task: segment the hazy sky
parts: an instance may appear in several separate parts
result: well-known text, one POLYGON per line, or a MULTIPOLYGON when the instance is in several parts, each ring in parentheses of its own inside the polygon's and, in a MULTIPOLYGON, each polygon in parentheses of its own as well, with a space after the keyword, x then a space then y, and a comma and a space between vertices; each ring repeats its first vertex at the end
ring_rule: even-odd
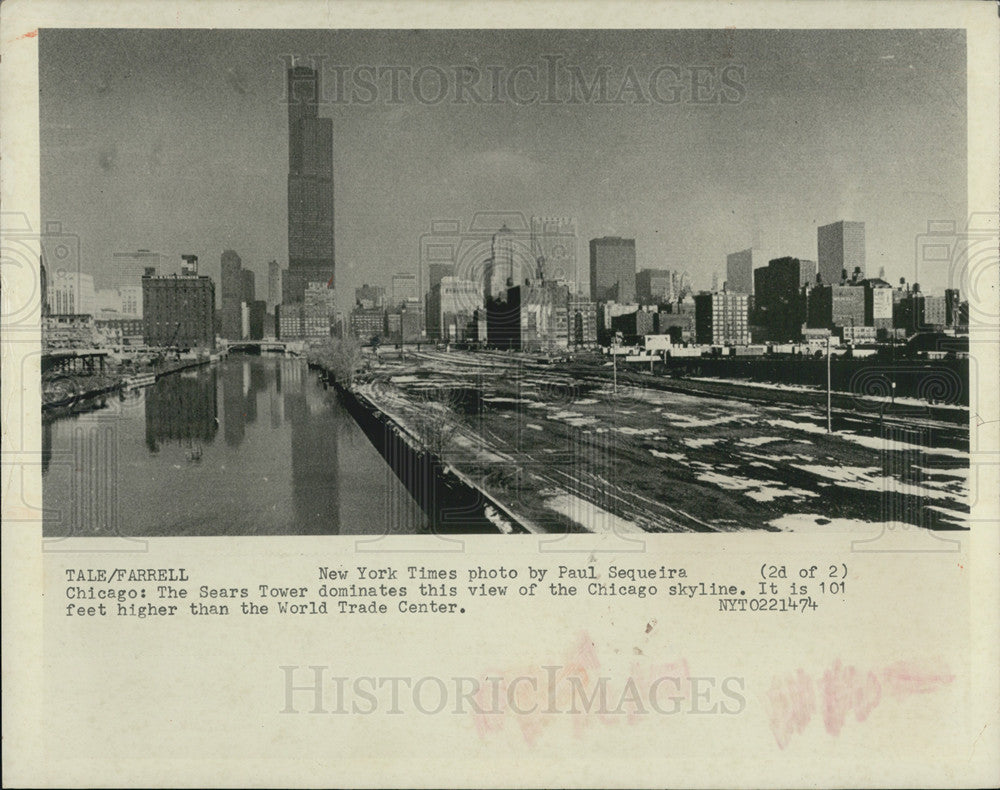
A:
MULTIPOLYGON (((82 268, 101 281, 110 274, 111 252, 146 248, 165 253, 169 271, 178 270, 181 252, 199 255, 203 272, 218 279, 220 252, 233 247, 257 274, 259 299, 266 296, 266 263, 272 257, 287 265, 285 68, 289 56, 325 55, 322 115, 333 119, 338 303, 347 308, 362 281, 387 285, 391 272, 418 269, 420 236, 438 218, 469 222, 476 211, 510 211, 577 218, 581 275, 586 273, 587 239, 615 234, 636 239, 638 267, 687 269, 696 288, 708 287, 713 271, 725 278, 725 254, 755 244, 771 254, 816 259, 816 227, 842 218, 867 222, 868 273, 913 277, 915 237, 933 220, 965 221, 967 202, 965 44, 962 31, 230 31, 42 30, 40 36, 42 218, 80 237, 82 268), (357 66, 424 68, 423 96, 433 99, 442 73, 448 95, 438 104, 417 101, 405 76, 397 98, 391 95, 389 74, 376 75, 376 99, 349 74, 357 66), (634 74, 639 90, 622 94, 624 103, 570 102, 570 66, 591 82, 602 66, 608 69, 609 98, 634 74), (479 92, 487 101, 455 104, 456 65, 480 69, 479 92), (520 104, 507 97, 490 104, 491 73, 526 99, 536 90, 540 101, 520 104), (547 63, 558 57, 555 103, 545 103, 547 63), (700 96, 720 95, 730 103, 692 103, 691 80, 709 85, 700 96), (660 99, 670 98, 669 84, 684 85, 677 103, 651 100, 648 81, 655 74, 660 99), (736 89, 718 90, 721 68, 744 67, 727 72, 736 89), (337 93, 338 67, 346 67, 350 85, 337 93)), ((945 270, 922 278, 925 288, 944 288, 945 270)))

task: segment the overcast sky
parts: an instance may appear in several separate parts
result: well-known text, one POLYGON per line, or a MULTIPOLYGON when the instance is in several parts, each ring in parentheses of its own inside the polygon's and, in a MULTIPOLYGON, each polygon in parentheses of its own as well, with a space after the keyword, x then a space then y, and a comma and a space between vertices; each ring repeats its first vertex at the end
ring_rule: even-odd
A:
MULTIPOLYGON (((725 254, 756 244, 771 254, 816 259, 816 227, 842 218, 867 222, 868 273, 913 277, 915 237, 933 220, 965 221, 967 200, 965 46, 961 31, 445 31, 160 31, 42 30, 40 36, 42 219, 80 236, 82 268, 101 281, 110 274, 111 252, 147 248, 166 254, 169 271, 178 270, 182 252, 200 255, 203 273, 218 278, 220 252, 232 247, 257 274, 259 298, 266 296, 266 264, 272 257, 286 265, 287 108, 283 102, 287 56, 325 55, 322 115, 333 119, 338 303, 347 308, 362 281, 387 285, 392 272, 418 269, 420 237, 437 218, 469 222, 476 211, 508 211, 578 218, 580 271, 585 277, 587 239, 607 234, 636 238, 638 267, 687 269, 696 288, 709 287, 713 271, 725 278, 725 254), (439 74, 445 74, 447 97, 436 105, 416 100, 405 76, 396 98, 384 71, 373 92, 353 82, 342 92, 331 82, 342 66, 437 66, 424 72, 424 97, 433 99, 439 74), (639 89, 621 94, 622 103, 570 100, 569 66, 591 81, 601 66, 608 67, 610 99, 633 72, 639 89), (455 104, 455 65, 480 68, 478 91, 487 102, 455 104), (491 72, 512 83, 526 104, 505 96, 490 104, 491 72), (555 103, 545 103, 547 63, 558 57, 555 103), (691 81, 699 73, 703 97, 718 96, 726 102, 693 104, 691 81), (666 103, 648 95, 651 76, 662 100, 670 97, 670 84, 680 84, 680 102, 666 103), (732 86, 724 91, 718 84, 725 66, 732 86)), ((943 269, 922 278, 925 289, 941 289, 948 279, 943 269)))

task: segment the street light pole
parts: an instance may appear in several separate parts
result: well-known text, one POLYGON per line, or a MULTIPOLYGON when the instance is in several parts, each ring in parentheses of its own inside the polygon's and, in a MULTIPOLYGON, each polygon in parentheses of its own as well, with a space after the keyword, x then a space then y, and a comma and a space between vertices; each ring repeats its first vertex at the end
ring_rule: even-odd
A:
POLYGON ((827 429, 828 433, 832 433, 831 395, 831 357, 830 336, 827 334, 827 429))
POLYGON ((613 369, 613 389, 615 397, 617 396, 617 356, 616 352, 617 346, 616 340, 612 345, 613 369))

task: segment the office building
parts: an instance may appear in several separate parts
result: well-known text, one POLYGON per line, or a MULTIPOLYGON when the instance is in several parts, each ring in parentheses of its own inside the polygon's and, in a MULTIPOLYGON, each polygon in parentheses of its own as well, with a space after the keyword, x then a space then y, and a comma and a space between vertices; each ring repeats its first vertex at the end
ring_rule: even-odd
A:
POLYGON ((806 288, 815 281, 816 262, 789 257, 770 260, 768 265, 754 270, 754 297, 755 323, 762 327, 767 339, 778 342, 786 342, 800 339, 802 326, 806 321, 806 288))
POLYGON ((288 222, 289 268, 322 266, 329 269, 329 275, 317 279, 328 282, 333 277, 334 255, 334 203, 332 119, 318 117, 319 99, 321 95, 319 72, 312 68, 296 66, 288 70, 289 173, 288 178, 288 222))
POLYGON ((427 289, 428 293, 434 289, 441 281, 445 277, 455 277, 455 266, 451 263, 428 263, 427 268, 428 280, 427 289))
POLYGON ((144 309, 144 340, 147 345, 185 349, 199 348, 215 349, 214 317, 215 301, 215 287, 211 279, 204 276, 174 277, 144 277, 142 281, 144 309))
POLYGON ((487 303, 491 300, 505 302, 507 298, 507 289, 515 285, 515 247, 516 241, 513 232, 505 224, 492 236, 490 256, 486 263, 485 280, 486 289, 484 296, 487 303))
POLYGON ((620 303, 630 303, 636 300, 636 253, 635 240, 618 237, 604 237, 590 240, 590 278, 591 298, 598 302, 614 301, 620 303))
POLYGON ((951 327, 957 326, 961 324, 960 318, 961 306, 960 293, 958 289, 946 289, 944 293, 946 314, 945 321, 946 326, 951 327))
POLYGON ((860 269, 861 278, 865 277, 866 270, 865 233, 865 224, 861 222, 840 221, 817 228, 818 272, 824 285, 839 285, 846 271, 848 278, 856 269, 860 269))
POLYGON ((419 343, 426 340, 425 317, 423 305, 416 299, 405 301, 399 313, 399 336, 402 343, 419 343))
POLYGON ((533 216, 530 219, 530 245, 532 258, 536 265, 536 271, 528 276, 535 281, 571 282, 576 286, 577 276, 577 227, 575 219, 567 217, 533 216))
POLYGON ((319 73, 313 68, 296 66, 288 70, 289 173, 288 178, 288 267, 281 276, 281 303, 288 304, 303 301, 307 285, 311 282, 325 282, 330 288, 334 287, 334 198, 332 119, 318 117, 318 101, 321 94, 319 73))
POLYGON ((152 276, 157 276, 161 273, 162 261, 162 254, 146 249, 142 249, 132 252, 112 252, 112 262, 110 286, 116 288, 124 286, 142 287, 142 279, 149 269, 152 269, 152 276))
POLYGON ((418 298, 418 284, 416 274, 405 272, 400 272, 392 275, 390 292, 391 296, 390 307, 397 308, 408 300, 418 298))
POLYGON ((635 344, 643 337, 654 333, 654 320, 656 312, 639 308, 634 311, 613 317, 611 323, 611 330, 616 334, 621 333, 623 340, 626 344, 635 344))
POLYGON ((97 310, 97 297, 92 276, 74 271, 56 270, 48 273, 47 280, 46 296, 50 313, 60 315, 82 314, 94 315, 97 310))
POLYGON ((744 250, 727 255, 726 291, 754 295, 754 273, 755 265, 761 265, 760 252, 752 248, 744 250))
POLYGON ((273 312, 276 305, 280 304, 282 300, 282 280, 283 270, 279 263, 275 260, 271 260, 268 264, 268 281, 267 298, 266 302, 268 311, 273 312))
POLYGON ((245 284, 240 256, 234 250, 225 250, 221 257, 221 323, 220 332, 223 337, 231 341, 236 341, 243 338, 241 305, 244 300, 244 292, 245 284))
POLYGON ((892 286, 887 282, 878 278, 871 278, 863 281, 865 305, 864 316, 864 325, 877 329, 891 329, 893 322, 893 309, 892 286))
POLYGON ((635 277, 636 300, 641 304, 657 304, 673 300, 675 296, 674 282, 676 277, 672 271, 663 269, 641 269, 635 277))
POLYGON ((598 305, 586 297, 578 295, 570 295, 568 302, 568 314, 569 346, 576 349, 591 348, 597 345, 598 337, 597 331, 598 321, 598 305))
MULTIPOLYGON (((509 289, 507 303, 511 320, 505 328, 509 328, 509 333, 499 335, 496 346, 525 351, 548 351, 565 350, 569 345, 569 324, 568 319, 569 287, 564 284, 554 282, 518 285, 509 289)), ((495 345, 491 334, 490 344, 495 345)))
POLYGON ((476 312, 484 307, 482 290, 479 284, 445 275, 431 290, 427 299, 427 331, 429 339, 439 339, 445 342, 457 342, 465 339, 465 333, 476 312))
POLYGON ((716 345, 747 345, 750 341, 750 335, 748 319, 748 294, 721 291, 719 292, 703 292, 695 295, 695 334, 698 343, 716 345))
POLYGON ((242 301, 248 305, 254 301, 256 297, 255 292, 255 275, 253 271, 248 269, 241 269, 242 287, 242 301))
MULTIPOLYGON (((807 322, 808 328, 837 330, 845 327, 866 326, 866 310, 869 293, 864 286, 852 284, 836 285, 828 285, 818 284, 808 291, 807 322)), ((880 301, 880 311, 883 297, 872 293, 873 307, 875 298, 880 301)))
POLYGON ((373 338, 377 338, 381 341, 385 339, 386 331, 386 313, 381 307, 367 307, 356 306, 350 314, 349 321, 351 334, 359 339, 362 343, 367 344, 371 342, 373 338))
POLYGON ((265 318, 267 310, 265 300, 254 300, 249 306, 249 314, 248 318, 249 328, 248 338, 252 340, 259 340, 264 338, 265 318))

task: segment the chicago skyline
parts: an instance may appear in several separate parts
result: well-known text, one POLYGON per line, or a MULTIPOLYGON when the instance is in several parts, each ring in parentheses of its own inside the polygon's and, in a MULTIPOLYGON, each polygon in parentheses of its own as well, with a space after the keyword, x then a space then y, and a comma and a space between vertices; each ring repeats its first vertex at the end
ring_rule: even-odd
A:
MULTIPOLYGON (((281 194, 319 186, 292 178, 297 150, 283 151, 300 108, 288 107, 288 53, 333 53, 351 69, 376 58, 449 66, 471 50, 510 68, 551 49, 591 74, 600 50, 630 54, 611 65, 651 73, 668 56, 673 63, 739 63, 746 67, 746 90, 741 103, 728 105, 562 105, 470 104, 453 113, 450 104, 322 104, 302 137, 302 153, 329 133, 337 138, 330 171, 337 170, 339 307, 349 308, 353 289, 404 268, 417 270, 419 236, 434 219, 464 218, 481 209, 534 210, 575 217, 580 240, 614 234, 637 239, 637 268, 688 270, 695 290, 705 287, 726 253, 752 246, 803 259, 816 259, 816 227, 839 218, 865 219, 869 268, 885 267, 889 280, 914 274, 913 241, 932 220, 953 220, 960 231, 966 222, 963 36, 954 31, 509 31, 502 38, 471 31, 402 31, 379 34, 326 31, 115 31, 116 66, 109 72, 100 55, 109 32, 49 30, 40 35, 43 217, 61 221, 64 232, 80 235, 81 269, 103 281, 114 250, 149 248, 175 263, 184 252, 200 255, 204 273, 218 279, 220 251, 234 248, 262 282, 269 259, 289 264, 288 211, 281 194), (164 92, 157 63, 178 63, 164 92), (814 70, 804 73, 790 66, 807 51, 814 70), (96 142, 80 155, 77 132, 96 142), (178 123, 151 122, 165 112, 178 123), (780 123, 791 112, 797 123, 780 123), (710 136, 713 146, 695 145, 710 136)), ((944 271, 922 274, 923 285, 941 291, 948 274, 944 271)))

